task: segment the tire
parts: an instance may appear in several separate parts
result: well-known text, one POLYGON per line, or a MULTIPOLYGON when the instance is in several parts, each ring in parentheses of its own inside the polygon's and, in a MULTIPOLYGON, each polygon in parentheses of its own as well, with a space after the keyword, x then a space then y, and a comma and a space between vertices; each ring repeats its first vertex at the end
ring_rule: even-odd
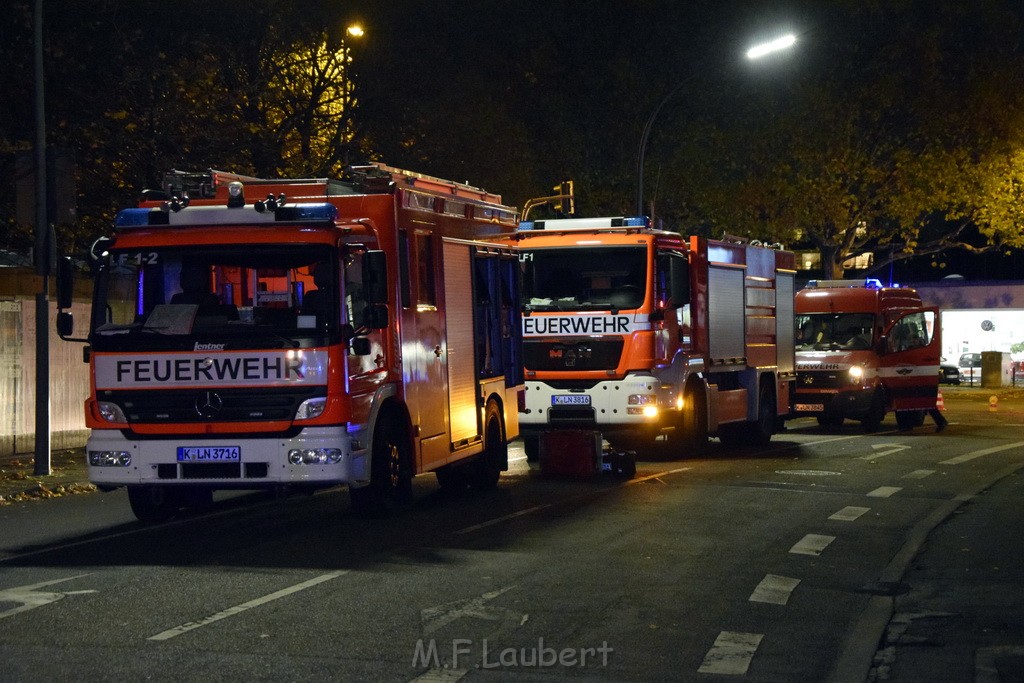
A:
POLYGON ((816 418, 819 426, 829 428, 836 428, 842 426, 844 422, 844 416, 820 416, 816 418))
POLYGON ((776 419, 775 408, 775 393, 769 384, 763 382, 758 395, 758 410, 756 420, 746 425, 751 444, 761 447, 768 445, 775 432, 776 419))
POLYGON ((862 420, 862 428, 865 433, 873 433, 878 431, 886 413, 884 397, 880 389, 875 391, 872 397, 868 412, 862 420))
POLYGON ((669 435, 669 448, 675 458, 694 457, 701 457, 707 454, 708 438, 707 411, 703 394, 691 386, 684 391, 684 406, 679 419, 679 423, 674 431, 669 435))
POLYGON ((527 462, 534 463, 539 461, 539 436, 535 435, 522 435, 522 442, 527 462))
POLYGON ((489 490, 495 488, 499 480, 501 472, 507 468, 508 455, 507 450, 507 442, 504 435, 501 412, 494 401, 489 401, 485 414, 484 451, 472 464, 467 466, 469 485, 475 489, 482 490, 489 490))
POLYGON ((174 490, 167 486, 153 485, 129 485, 127 488, 130 506, 137 519, 142 522, 151 523, 166 521, 172 518, 179 510, 179 497, 174 490))
POLYGON ((374 431, 371 460, 371 480, 369 485, 359 488, 350 488, 350 498, 352 509, 358 514, 368 516, 382 516, 391 514, 411 500, 412 461, 411 450, 406 430, 402 428, 402 421, 393 415, 385 415, 378 422, 374 431))
POLYGON ((901 430, 909 430, 923 425, 925 420, 925 411, 921 410, 912 410, 908 411, 896 411, 895 415, 898 428, 901 430))

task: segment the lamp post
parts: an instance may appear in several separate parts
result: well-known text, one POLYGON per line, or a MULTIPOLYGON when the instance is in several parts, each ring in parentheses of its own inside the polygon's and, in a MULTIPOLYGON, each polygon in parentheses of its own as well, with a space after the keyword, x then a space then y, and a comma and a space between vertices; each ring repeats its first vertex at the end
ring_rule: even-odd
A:
MULTIPOLYGON (((644 125, 640 139, 637 157, 637 183, 636 206, 637 215, 644 215, 644 168, 646 149, 653 125, 663 107, 685 86, 696 77, 697 71, 675 85, 659 102, 653 110, 644 125)), ((777 39, 756 45, 746 52, 746 57, 750 60, 755 60, 775 52, 789 48, 796 43, 796 35, 788 34, 777 39)))

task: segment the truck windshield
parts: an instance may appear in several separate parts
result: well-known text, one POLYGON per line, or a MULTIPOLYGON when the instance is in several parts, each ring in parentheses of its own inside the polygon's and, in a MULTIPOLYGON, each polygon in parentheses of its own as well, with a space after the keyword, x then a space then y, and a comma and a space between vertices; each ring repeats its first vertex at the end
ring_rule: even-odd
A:
POLYGON ((795 319, 795 334, 796 350, 866 350, 872 348, 874 341, 874 315, 870 313, 816 313, 812 314, 798 314, 795 319))
POLYGON ((289 338, 339 329, 337 254, 328 247, 320 245, 260 245, 241 245, 112 251, 96 282, 93 334, 99 338, 136 334, 180 336, 193 334, 248 337, 268 336, 289 338))
POLYGON ((582 247, 538 249, 523 252, 520 257, 523 273, 522 305, 525 311, 610 310, 636 309, 643 304, 646 292, 647 251, 645 247, 622 247, 580 246, 582 247))

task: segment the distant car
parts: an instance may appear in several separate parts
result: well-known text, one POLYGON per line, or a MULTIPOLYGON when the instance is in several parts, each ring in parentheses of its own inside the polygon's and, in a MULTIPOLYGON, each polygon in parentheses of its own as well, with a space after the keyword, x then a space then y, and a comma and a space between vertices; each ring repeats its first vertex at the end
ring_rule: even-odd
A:
POLYGON ((939 373, 939 384, 945 384, 960 385, 960 372, 958 366, 950 362, 943 358, 940 364, 939 373))
POLYGON ((960 356, 958 364, 959 376, 960 383, 966 382, 972 384, 981 382, 981 368, 982 362, 980 353, 965 353, 960 356))

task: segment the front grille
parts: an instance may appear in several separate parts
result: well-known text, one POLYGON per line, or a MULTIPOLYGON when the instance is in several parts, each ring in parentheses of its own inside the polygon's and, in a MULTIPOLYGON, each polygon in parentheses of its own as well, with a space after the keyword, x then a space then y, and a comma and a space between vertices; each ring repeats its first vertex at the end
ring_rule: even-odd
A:
POLYGON ((591 425, 596 423, 595 412, 593 408, 588 406, 553 406, 549 412, 549 424, 570 425, 591 425))
POLYGON ((230 388, 211 390, 198 390, 194 389, 150 391, 127 390, 123 391, 104 391, 99 393, 98 399, 117 403, 125 413, 129 423, 160 423, 227 422, 289 420, 294 417, 299 404, 310 398, 327 395, 325 387, 314 387, 258 388, 230 388))
MULTIPOLYGON (((180 479, 254 479, 267 477, 269 468, 268 463, 180 463, 180 479)), ((179 464, 175 463, 157 464, 157 474, 159 479, 179 479, 179 464)))
POLYGON ((614 340, 587 340, 576 342, 524 341, 524 364, 527 369, 533 371, 567 371, 612 370, 617 368, 621 357, 624 343, 622 339, 614 340))
POLYGON ((824 371, 802 372, 797 372, 797 392, 801 389, 836 389, 850 386, 847 371, 835 370, 833 371, 824 371))

